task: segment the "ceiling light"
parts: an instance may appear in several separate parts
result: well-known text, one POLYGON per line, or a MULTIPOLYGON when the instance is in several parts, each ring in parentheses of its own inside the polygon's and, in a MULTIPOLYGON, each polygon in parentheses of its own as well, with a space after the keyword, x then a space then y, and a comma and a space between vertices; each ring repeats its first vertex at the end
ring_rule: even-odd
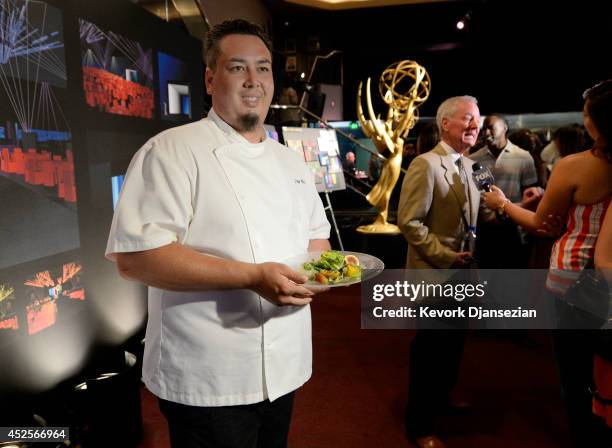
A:
POLYGON ((459 30, 464 30, 468 25, 471 19, 471 11, 467 11, 456 23, 456 28, 459 30))

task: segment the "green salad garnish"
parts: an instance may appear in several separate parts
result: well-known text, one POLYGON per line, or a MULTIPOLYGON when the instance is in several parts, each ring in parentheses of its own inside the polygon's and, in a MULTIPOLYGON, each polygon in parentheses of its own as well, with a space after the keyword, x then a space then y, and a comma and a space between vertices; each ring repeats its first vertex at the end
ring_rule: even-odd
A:
POLYGON ((308 272, 309 279, 322 284, 334 284, 339 283, 346 279, 355 279, 361 277, 361 268, 359 264, 359 259, 354 255, 344 255, 338 251, 326 251, 321 254, 319 259, 304 263, 302 268, 308 272))

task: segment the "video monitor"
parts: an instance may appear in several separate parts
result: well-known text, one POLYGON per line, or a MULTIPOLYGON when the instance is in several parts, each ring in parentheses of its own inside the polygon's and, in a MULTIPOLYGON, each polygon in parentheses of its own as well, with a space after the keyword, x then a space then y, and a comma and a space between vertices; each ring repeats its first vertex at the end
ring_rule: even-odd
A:
MULTIPOLYGON (((21 120, 23 118, 7 107, 0 111, 0 121, 5 124, 5 135, 0 140, 0 201, 3 211, 0 215, 0 228, 10 233, 10 238, 3 238, 0 254, 0 270, 24 263, 78 248, 80 244, 77 209, 77 197, 72 139, 66 123, 54 123, 63 130, 38 129, 34 128, 24 131, 21 120)), ((54 113, 60 116, 61 107, 56 103, 54 113)), ((0 88, 0 104, 6 98, 0 88)))
POLYGON ((46 83, 58 87, 65 88, 67 84, 62 14, 60 10, 42 1, 10 0, 2 0, 0 4, 0 76, 4 88, 10 91, 11 95, 16 102, 25 97, 26 92, 19 82, 14 82, 15 78, 34 83, 46 83), (9 82, 6 78, 14 78, 9 82))
POLYGON ((158 52, 159 92, 160 109, 162 115, 162 119, 172 121, 188 120, 192 118, 192 91, 189 72, 189 66, 181 60, 162 52, 158 52))
POLYGON ((279 139, 279 135, 276 129, 273 125, 265 124, 264 123, 264 128, 268 137, 277 141, 278 143, 279 139))
POLYGON ((138 72, 135 70, 130 69, 126 69, 125 72, 125 79, 132 82, 137 83, 138 81, 138 72))
POLYGON ((27 322, 27 333, 31 335, 42 331, 55 325, 63 309, 66 314, 72 314, 69 310, 85 300, 85 291, 82 280, 82 265, 77 262, 69 262, 32 275, 24 282, 25 292, 24 303, 27 322))
POLYGON ((29 262, 75 249, 80 247, 74 158, 70 126, 66 119, 65 102, 56 92, 67 85, 62 12, 43 1, 1 0, 0 5, 0 100, 0 124, 0 201, 2 208, 0 219, 0 233, 5 232, 0 253, 0 271, 29 262))
POLYGON ((118 201, 122 186, 124 181, 125 175, 119 175, 111 177, 112 191, 113 209, 115 209, 118 201))
POLYGON ((339 131, 336 134, 338 138, 339 150, 342 158, 346 157, 346 153, 353 152, 355 155, 355 170, 369 173, 369 163, 371 158, 377 157, 378 151, 371 139, 366 137, 358 122, 344 121, 338 122, 329 122, 330 126, 339 131), (347 138, 343 133, 351 137, 347 138), (364 149, 363 145, 370 150, 364 149), (355 141, 360 143, 356 145, 355 141))
POLYGON ((167 115, 181 116, 185 118, 191 118, 191 94, 189 85, 175 81, 169 81, 167 85, 168 92, 167 115))
POLYGON ((108 113, 152 119, 154 116, 154 103, 152 50, 143 48, 140 43, 126 38, 112 31, 107 31, 88 21, 80 19, 81 53, 83 76, 83 85, 87 103, 91 108, 108 113))
POLYGON ((313 175, 316 187, 319 192, 343 190, 347 188, 346 187, 336 134, 333 130, 314 128, 290 127, 282 127, 282 133, 286 146, 303 156, 313 175))
POLYGON ((343 120, 343 92, 342 85, 324 84, 319 84, 321 91, 325 96, 323 111, 321 117, 328 122, 333 121, 339 121, 343 120))
POLYGON ((4 284, 0 283, 0 330, 19 330, 19 323, 18 319, 14 293, 15 289, 9 284, 4 284))

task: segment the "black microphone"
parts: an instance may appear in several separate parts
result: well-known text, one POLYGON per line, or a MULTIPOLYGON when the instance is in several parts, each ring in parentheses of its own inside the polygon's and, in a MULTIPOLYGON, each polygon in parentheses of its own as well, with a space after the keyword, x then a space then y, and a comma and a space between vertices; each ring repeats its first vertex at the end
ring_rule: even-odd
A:
MULTIPOLYGON (((491 192, 491 187, 495 181, 494 177, 488 168, 482 166, 480 163, 477 162, 472 165, 473 174, 472 172, 473 179, 477 187, 480 191, 491 192)), ((496 217, 499 221, 503 221, 507 217, 498 210, 495 210, 496 217)))
POLYGON ((491 185, 494 185, 495 180, 492 174, 488 168, 482 166, 480 163, 477 162, 472 165, 472 175, 474 182, 479 190, 489 192, 491 191, 491 185))

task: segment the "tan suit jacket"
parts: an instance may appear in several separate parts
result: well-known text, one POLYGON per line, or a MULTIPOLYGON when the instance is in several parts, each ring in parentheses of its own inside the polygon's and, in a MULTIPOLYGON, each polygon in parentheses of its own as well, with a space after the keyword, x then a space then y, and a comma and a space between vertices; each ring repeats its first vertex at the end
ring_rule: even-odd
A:
POLYGON ((472 166, 474 162, 463 156, 463 165, 466 171, 471 199, 471 210, 465 193, 465 189, 451 157, 439 143, 434 149, 414 159, 405 175, 402 187, 398 211, 398 224, 409 245, 407 261, 407 268, 423 269, 430 268, 445 269, 450 268, 461 248, 466 226, 462 214, 467 222, 475 226, 477 218, 480 199, 480 194, 472 178, 472 166))

